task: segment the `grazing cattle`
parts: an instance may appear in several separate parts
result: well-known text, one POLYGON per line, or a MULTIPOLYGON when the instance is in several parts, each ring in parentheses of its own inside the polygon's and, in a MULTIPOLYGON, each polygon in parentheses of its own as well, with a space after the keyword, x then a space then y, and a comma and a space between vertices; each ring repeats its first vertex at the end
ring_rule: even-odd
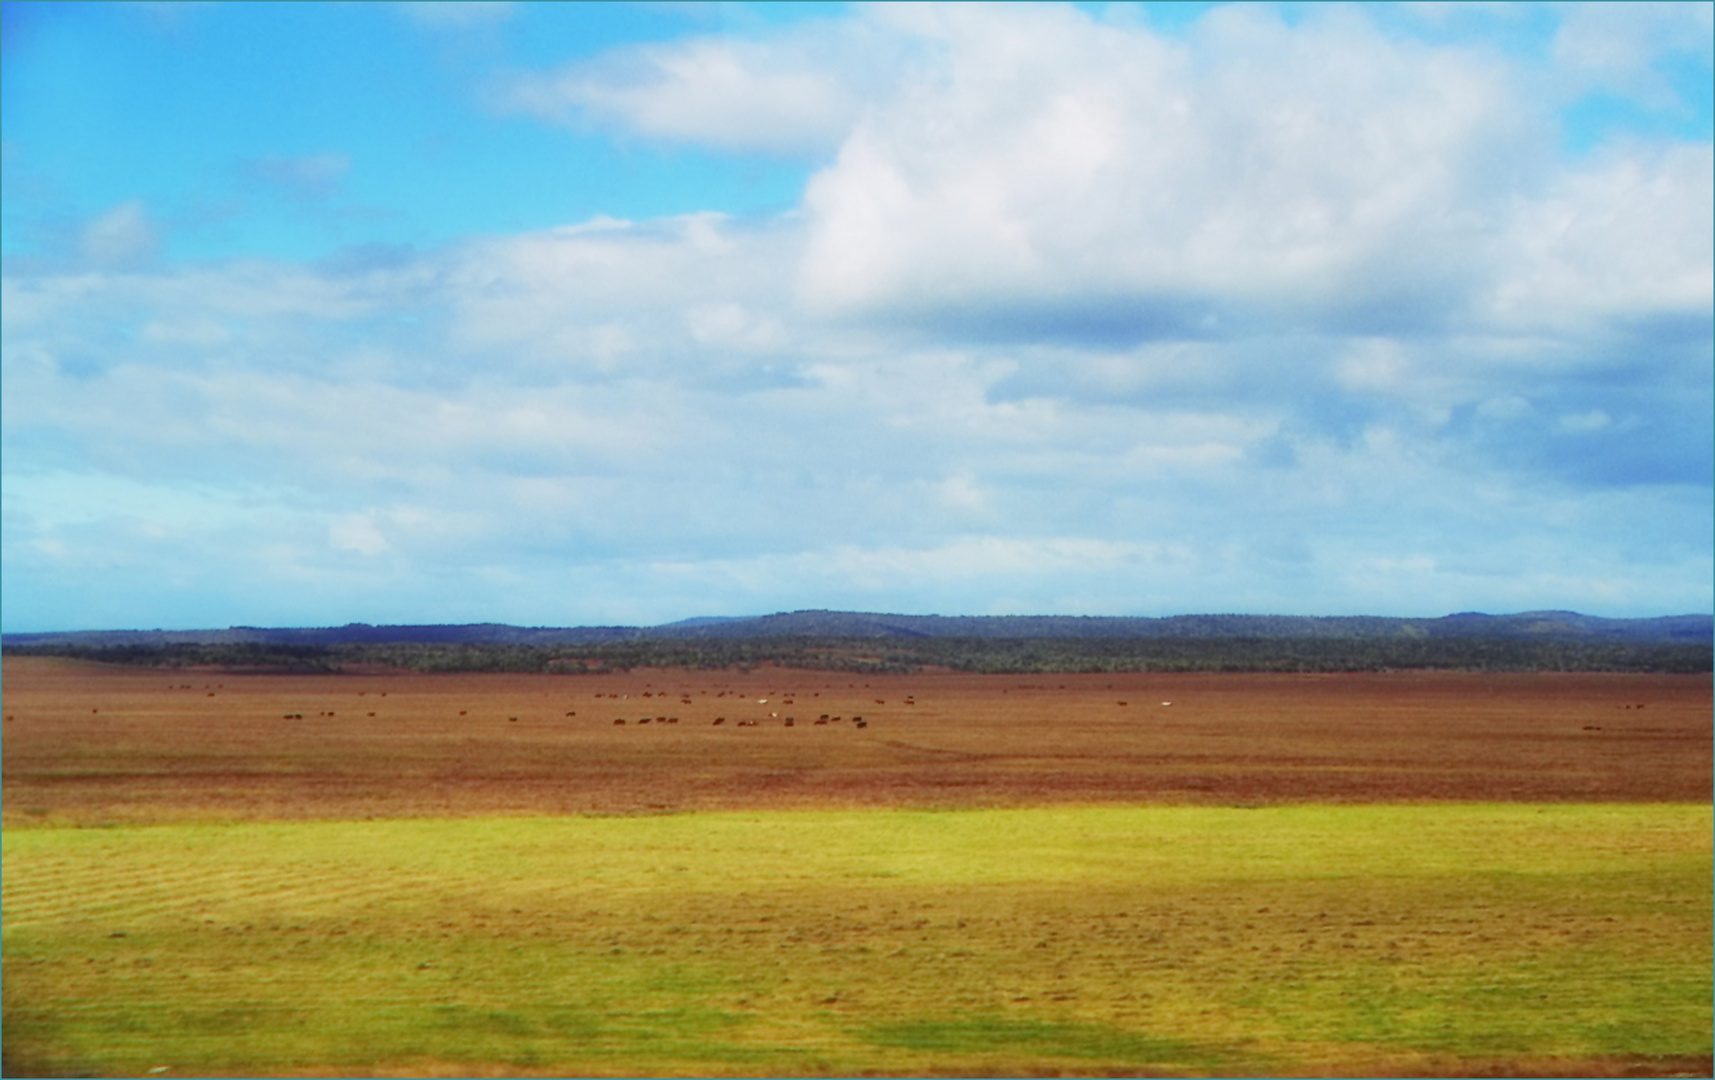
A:
POLYGON ((648 724, 652 723, 652 718, 648 717, 638 719, 637 723, 641 725, 648 724))
POLYGON ((725 717, 717 717, 712 721, 712 726, 717 726, 725 724, 725 717))
POLYGON ((367 716, 372 718, 375 717, 376 713, 374 712, 369 712, 368 711, 367 716))
POLYGON ((1117 705, 1123 707, 1128 705, 1128 702, 1122 700, 1117 702, 1117 705))
POLYGON ((518 717, 514 716, 511 716, 507 718, 509 722, 517 722, 518 717))
POLYGON ((829 718, 829 714, 825 713, 819 715, 819 720, 823 721, 827 721, 829 718))
POLYGON ((795 726, 795 721, 793 717, 786 717, 784 721, 784 726, 789 727, 795 726))
POLYGON ((625 719, 621 718, 617 718, 612 722, 616 726, 622 726, 626 724, 625 719))
POLYGON ((853 722, 860 725, 864 723, 864 718, 861 716, 854 716, 852 719, 853 722))
POLYGON ((828 720, 824 719, 819 719, 813 722, 817 726, 825 726, 828 724, 828 720))
POLYGON ((860 728, 867 728, 867 722, 860 719, 854 725, 855 727, 860 728))
POLYGON ((670 717, 665 721, 670 724, 679 724, 679 717, 670 717))

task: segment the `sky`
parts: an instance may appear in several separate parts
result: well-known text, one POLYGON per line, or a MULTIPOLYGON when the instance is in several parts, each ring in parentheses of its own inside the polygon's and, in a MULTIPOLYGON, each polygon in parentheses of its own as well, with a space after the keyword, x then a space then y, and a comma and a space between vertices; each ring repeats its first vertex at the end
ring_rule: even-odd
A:
POLYGON ((812 608, 947 614, 1163 615, 1220 612, 1421 616, 1556 609, 1630 618, 1715 610, 1715 173, 1711 4, 1008 4, 6 3, 0 9, 0 626, 6 631, 461 622, 628 626, 812 608))

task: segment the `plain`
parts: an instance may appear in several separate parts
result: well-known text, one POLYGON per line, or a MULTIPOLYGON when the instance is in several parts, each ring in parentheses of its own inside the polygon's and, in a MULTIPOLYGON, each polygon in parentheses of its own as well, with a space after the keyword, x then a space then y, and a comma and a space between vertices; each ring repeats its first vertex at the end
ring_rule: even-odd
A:
POLYGON ((856 681, 814 672, 637 672, 624 677, 245 676, 6 661, 5 1042, 7 1073, 114 1075, 928 1075, 1581 1075, 1709 1072, 1711 872, 1708 680, 1682 677, 1055 678, 1051 681, 938 676, 856 681))

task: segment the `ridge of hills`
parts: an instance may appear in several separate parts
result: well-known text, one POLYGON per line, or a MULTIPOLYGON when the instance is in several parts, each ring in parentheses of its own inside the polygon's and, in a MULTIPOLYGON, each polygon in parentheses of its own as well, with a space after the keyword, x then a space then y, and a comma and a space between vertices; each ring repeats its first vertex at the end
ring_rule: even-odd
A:
POLYGON ((1715 643, 1715 616, 1699 614, 1632 619, 1601 618, 1568 611, 1537 611, 1499 615, 1465 612, 1434 618, 1213 614, 1160 617, 1033 616, 949 616, 806 610, 751 617, 700 617, 657 626, 523 627, 495 623, 406 625, 353 623, 338 627, 286 628, 237 627, 200 630, 114 630, 3 634, 0 643, 8 647, 141 647, 183 645, 233 645, 312 646, 404 644, 553 646, 618 644, 630 642, 798 638, 837 638, 905 641, 928 639, 1257 639, 1394 641, 1468 639, 1609 644, 1663 644, 1698 645, 1715 643))

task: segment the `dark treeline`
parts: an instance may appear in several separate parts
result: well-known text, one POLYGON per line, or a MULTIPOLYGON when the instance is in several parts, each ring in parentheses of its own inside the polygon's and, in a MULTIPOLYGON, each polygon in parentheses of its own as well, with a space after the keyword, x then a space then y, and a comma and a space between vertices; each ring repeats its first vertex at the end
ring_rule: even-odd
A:
POLYGON ((742 618, 700 618, 661 626, 521 627, 495 623, 398 625, 347 624, 343 626, 284 628, 242 627, 198 630, 113 630, 3 634, 0 643, 6 646, 83 646, 253 645, 286 647, 413 644, 447 646, 570 648, 676 641, 697 642, 764 639, 821 642, 837 639, 906 642, 928 639, 985 639, 1005 642, 1069 638, 1087 640, 1158 638, 1196 640, 1224 638, 1291 639, 1494 639, 1599 642, 1621 644, 1715 645, 1715 618, 1705 614, 1632 619, 1601 618, 1568 611, 1540 611, 1501 615, 1466 612, 1434 618, 1355 616, 1330 617, 1228 614, 1182 615, 1161 618, 1061 616, 928 616, 815 610, 742 618))
POLYGON ((216 667, 234 671, 327 672, 382 666, 422 672, 491 672, 595 674, 641 668, 748 669, 766 665, 859 673, 909 673, 931 667, 978 673, 1257 672, 1365 672, 1411 669, 1529 672, 1616 672, 1709 673, 1715 666, 1715 652, 1709 645, 1469 638, 963 638, 953 637, 902 639, 791 636, 766 638, 651 639, 574 645, 383 643, 318 646, 243 643, 92 646, 63 644, 6 645, 5 655, 61 656, 113 663, 173 668, 216 667))
POLYGON ((214 667, 240 672, 247 670, 274 672, 338 673, 343 664, 331 649, 313 646, 286 646, 245 643, 204 644, 129 644, 99 645, 46 643, 0 646, 0 654, 7 656, 42 656, 71 658, 109 663, 167 668, 214 667))

